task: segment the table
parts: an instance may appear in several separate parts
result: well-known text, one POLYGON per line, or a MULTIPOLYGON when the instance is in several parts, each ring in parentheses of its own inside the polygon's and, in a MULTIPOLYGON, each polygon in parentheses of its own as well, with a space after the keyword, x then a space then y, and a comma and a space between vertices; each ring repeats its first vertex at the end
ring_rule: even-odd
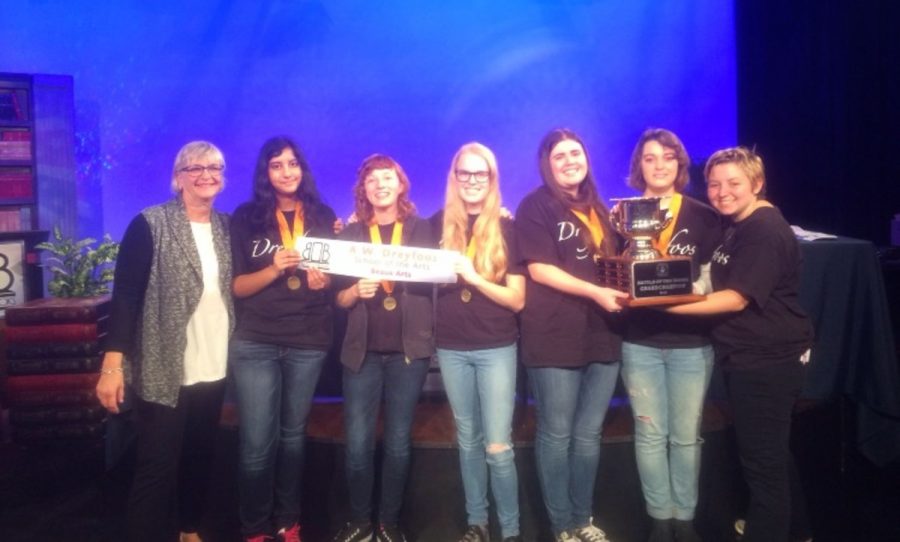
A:
POLYGON ((845 396, 857 405, 855 444, 860 451, 876 465, 882 466, 900 457, 900 374, 883 274, 872 243, 851 238, 838 238, 829 240, 801 241, 800 245, 804 259, 801 280, 800 300, 812 320, 815 331, 815 340, 803 394, 804 398, 823 399, 845 396))

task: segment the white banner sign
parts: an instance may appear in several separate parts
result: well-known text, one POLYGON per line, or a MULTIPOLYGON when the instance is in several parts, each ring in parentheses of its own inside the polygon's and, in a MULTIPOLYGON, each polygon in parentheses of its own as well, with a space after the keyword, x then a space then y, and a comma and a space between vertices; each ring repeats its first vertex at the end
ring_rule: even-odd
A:
POLYGON ((379 245, 363 242, 355 242, 307 237, 301 237, 295 241, 295 248, 300 254, 303 261, 301 267, 319 269, 327 273, 382 280, 445 283, 455 283, 458 277, 454 271, 454 262, 460 257, 459 253, 453 251, 389 245, 379 245))

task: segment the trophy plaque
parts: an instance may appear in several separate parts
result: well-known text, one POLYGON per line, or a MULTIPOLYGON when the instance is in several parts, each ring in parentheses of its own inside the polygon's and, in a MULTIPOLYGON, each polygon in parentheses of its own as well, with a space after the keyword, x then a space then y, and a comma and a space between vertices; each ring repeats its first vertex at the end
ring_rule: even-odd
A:
POLYGON ((599 284, 628 293, 630 297, 622 302, 626 306, 668 305, 702 300, 704 296, 694 294, 692 289, 693 277, 691 258, 663 256, 654 246, 653 242, 672 220, 671 214, 660 206, 661 198, 636 197, 632 198, 613 199, 617 203, 610 212, 610 220, 613 227, 628 240, 625 252, 620 256, 597 259, 599 284))

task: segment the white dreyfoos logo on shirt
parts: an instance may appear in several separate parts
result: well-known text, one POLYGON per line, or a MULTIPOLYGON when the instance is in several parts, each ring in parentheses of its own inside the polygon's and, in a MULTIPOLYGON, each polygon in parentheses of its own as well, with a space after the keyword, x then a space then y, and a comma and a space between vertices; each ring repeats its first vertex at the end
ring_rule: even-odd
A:
POLYGON ((712 261, 720 265, 727 265, 730 257, 730 255, 724 252, 723 245, 719 245, 713 253, 711 260, 712 261))
POLYGON ((673 235, 668 246, 668 254, 674 256, 691 256, 695 254, 696 250, 696 245, 688 243, 683 244, 676 242, 679 236, 683 234, 687 235, 689 232, 688 228, 681 229, 673 235))
MULTIPOLYGON (((563 242, 579 235, 580 233, 580 228, 570 221, 561 221, 557 224, 559 232, 558 242, 563 242)), ((588 247, 583 245, 577 249, 576 259, 582 260, 590 256, 590 252, 588 247)))
POLYGON ((251 257, 256 258, 275 252, 281 249, 282 245, 278 243, 274 243, 267 238, 257 239, 252 241, 253 246, 252 248, 251 257))

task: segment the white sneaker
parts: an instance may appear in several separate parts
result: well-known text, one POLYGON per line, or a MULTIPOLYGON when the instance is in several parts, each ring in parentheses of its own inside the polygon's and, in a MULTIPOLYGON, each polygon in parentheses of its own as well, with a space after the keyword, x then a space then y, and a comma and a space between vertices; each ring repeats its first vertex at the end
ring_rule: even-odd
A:
POLYGON ((590 518, 590 521, 588 525, 583 527, 573 529, 572 532, 574 539, 583 542, 610 542, 605 533, 605 532, 593 524, 593 518, 590 518))

